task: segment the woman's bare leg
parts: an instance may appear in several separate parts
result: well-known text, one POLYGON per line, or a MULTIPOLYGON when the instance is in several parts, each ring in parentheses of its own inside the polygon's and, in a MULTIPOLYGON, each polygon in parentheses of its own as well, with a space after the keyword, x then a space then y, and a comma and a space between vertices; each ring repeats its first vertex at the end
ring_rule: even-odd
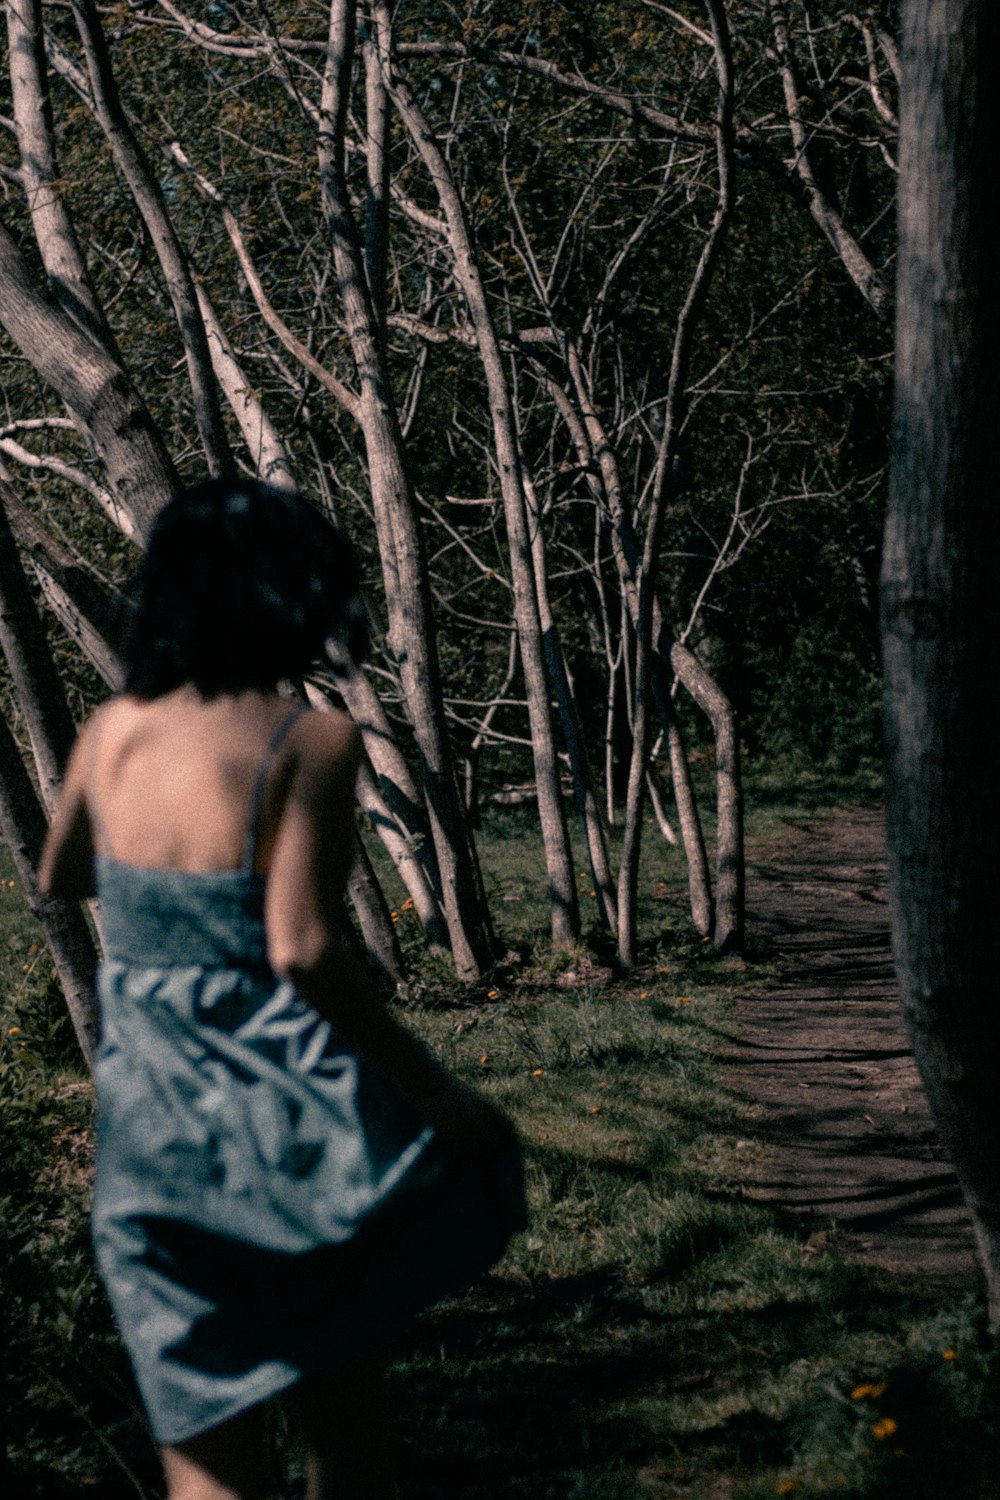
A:
POLYGON ((161 1455, 168 1488, 168 1500, 265 1500, 273 1494, 271 1461, 265 1440, 266 1424, 262 1407, 258 1406, 182 1444, 162 1447, 161 1455))
POLYGON ((295 1410, 304 1446, 307 1481, 306 1500, 394 1500, 396 1493, 390 1462, 386 1401, 386 1361, 379 1355, 305 1379, 294 1389, 295 1410))

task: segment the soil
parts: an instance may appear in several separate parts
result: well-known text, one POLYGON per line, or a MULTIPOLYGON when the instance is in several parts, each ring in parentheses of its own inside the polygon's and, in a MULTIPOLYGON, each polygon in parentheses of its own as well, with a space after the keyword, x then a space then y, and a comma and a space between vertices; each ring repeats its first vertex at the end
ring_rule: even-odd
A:
POLYGON ((861 1257, 906 1275, 957 1288, 976 1284, 971 1226, 953 1173, 939 1145, 907 1041, 891 961, 882 812, 863 808, 789 821, 788 836, 748 867, 748 929, 764 939, 780 963, 778 983, 739 1001, 742 1035, 734 1050, 731 1078, 736 1089, 762 1107, 764 1149, 754 1169, 753 1194, 779 1207, 815 1217, 817 1250, 831 1237, 861 1257))

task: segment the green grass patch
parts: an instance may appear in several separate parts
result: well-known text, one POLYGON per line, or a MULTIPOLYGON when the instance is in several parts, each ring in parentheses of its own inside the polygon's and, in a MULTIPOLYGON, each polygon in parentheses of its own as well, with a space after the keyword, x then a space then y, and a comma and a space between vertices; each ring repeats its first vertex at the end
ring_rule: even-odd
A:
MULTIPOLYGON (((680 1498, 759 1500, 779 1494, 863 1500, 996 1495, 1000 1369, 979 1302, 890 1276, 854 1261, 833 1232, 818 1253, 807 1241, 818 1225, 773 1213, 751 1198, 747 1168, 760 1153, 754 1108, 730 1092, 716 1056, 734 1031, 733 998, 773 976, 767 953, 718 960, 691 930, 683 909, 683 872, 673 851, 650 838, 641 911, 649 963, 628 981, 616 978, 601 949, 552 958, 545 940, 546 913, 536 891, 540 861, 522 825, 505 816, 483 838, 484 863, 508 956, 485 985, 459 992, 444 965, 424 964, 402 1006, 409 1021, 446 1061, 516 1115, 525 1145, 532 1222, 495 1271, 466 1295, 433 1309, 401 1333, 392 1378, 403 1500, 680 1498)), ((0 1085, 5 1151, 0 1168, 0 1261, 5 1295, 3 1389, 8 1457, 0 1492, 28 1500, 161 1495, 157 1467, 89 1255, 86 1226, 90 1141, 90 1088, 72 1063, 47 958, 29 951, 37 938, 9 884, 0 904, 0 952, 4 953, 0 1085)), ((778 798, 751 817, 752 834, 770 841, 802 807, 778 798)))

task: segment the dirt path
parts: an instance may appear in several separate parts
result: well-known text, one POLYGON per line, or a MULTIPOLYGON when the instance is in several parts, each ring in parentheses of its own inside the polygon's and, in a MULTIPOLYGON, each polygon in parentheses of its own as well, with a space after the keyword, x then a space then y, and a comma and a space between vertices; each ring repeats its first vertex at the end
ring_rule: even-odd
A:
POLYGON ((953 1174, 941 1154, 909 1050, 898 1006, 889 948, 884 839, 881 813, 863 809, 790 822, 788 840, 773 852, 773 863, 752 863, 747 875, 750 928, 763 934, 780 956, 782 975, 777 986, 739 1002, 745 1033, 735 1051, 734 1086, 766 1108, 763 1134, 769 1144, 757 1171, 759 1197, 816 1217, 817 1233, 835 1223, 859 1254, 907 1273, 953 1285, 973 1284, 975 1273, 970 1229, 953 1174))

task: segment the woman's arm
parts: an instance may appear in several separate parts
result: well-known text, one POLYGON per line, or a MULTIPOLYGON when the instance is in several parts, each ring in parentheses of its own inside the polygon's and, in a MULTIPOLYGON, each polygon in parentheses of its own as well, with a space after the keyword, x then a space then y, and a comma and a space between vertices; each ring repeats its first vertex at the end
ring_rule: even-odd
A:
POLYGON ((296 728, 302 751, 277 830, 269 868, 265 912, 269 959, 275 972, 291 980, 302 995, 405 1094, 450 1149, 467 1153, 500 1149, 515 1139, 510 1120, 480 1095, 449 1074, 416 1037, 396 1020, 365 969, 341 937, 341 901, 355 846, 354 791, 361 745, 356 729, 339 715, 309 714, 296 728))
POLYGON ((68 762, 60 794, 40 856, 37 874, 39 888, 47 895, 70 899, 80 899, 94 894, 92 831, 86 800, 91 724, 87 724, 77 740, 68 762))

